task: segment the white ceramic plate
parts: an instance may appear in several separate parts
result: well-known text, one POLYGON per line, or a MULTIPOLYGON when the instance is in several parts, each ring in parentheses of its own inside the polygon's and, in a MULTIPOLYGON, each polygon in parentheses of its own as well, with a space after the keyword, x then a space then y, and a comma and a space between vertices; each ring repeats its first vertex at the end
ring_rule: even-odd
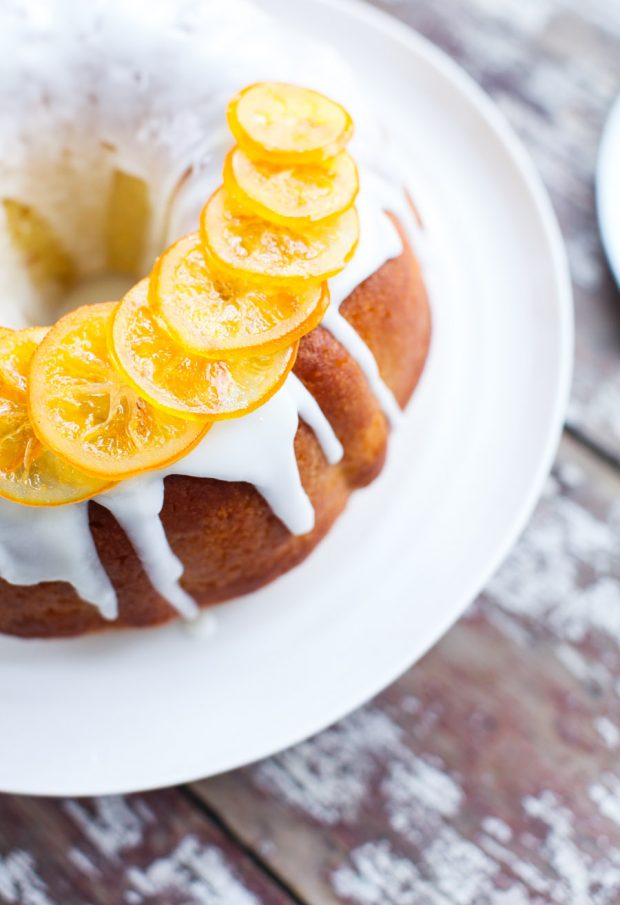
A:
POLYGON ((620 197, 620 173, 617 163, 620 158, 620 96, 614 103, 607 119, 600 144, 597 167, 596 196, 599 227, 610 266, 617 282, 620 287, 620 209, 618 204, 620 197))
POLYGON ((572 309, 564 251, 546 195, 523 150, 487 98, 448 58, 403 26, 363 4, 342 0, 262 0, 263 6, 317 38, 327 35, 356 69, 369 97, 396 132, 415 198, 423 210, 434 256, 434 340, 428 368, 379 480, 355 497, 327 540, 302 566, 258 593, 218 608, 219 630, 211 639, 194 637, 180 627, 64 642, 0 641, 0 790, 36 794, 100 794, 169 785, 237 767, 293 744, 345 715, 395 679, 441 636, 490 577, 526 523, 551 464, 567 403, 572 357, 572 309))

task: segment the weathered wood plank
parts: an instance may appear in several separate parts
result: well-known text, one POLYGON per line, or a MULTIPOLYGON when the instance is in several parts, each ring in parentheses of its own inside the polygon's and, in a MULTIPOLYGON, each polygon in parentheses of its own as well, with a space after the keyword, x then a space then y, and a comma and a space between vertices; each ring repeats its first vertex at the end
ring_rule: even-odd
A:
POLYGON ((22 905, 168 905, 290 905, 290 900, 177 790, 145 795, 84 800, 52 800, 0 795, 0 902, 22 905))
POLYGON ((617 544, 619 478, 599 466, 599 477, 588 477, 572 444, 566 450, 531 525, 512 556, 468 614, 411 672, 362 710, 308 742, 253 767, 197 784, 195 790, 304 899, 312 903, 350 902, 359 905, 524 905, 531 902, 569 905, 616 905, 620 900, 620 558, 617 544))
POLYGON ((620 298, 605 261, 597 229, 594 196, 594 174, 600 133, 611 103, 620 90, 620 4, 607 0, 583 3, 576 0, 447 0, 438 3, 410 0, 375 0, 375 5, 403 19, 454 57, 493 97, 522 138, 533 157, 550 192, 567 243, 575 291, 576 311, 576 367, 569 423, 620 461, 620 298))

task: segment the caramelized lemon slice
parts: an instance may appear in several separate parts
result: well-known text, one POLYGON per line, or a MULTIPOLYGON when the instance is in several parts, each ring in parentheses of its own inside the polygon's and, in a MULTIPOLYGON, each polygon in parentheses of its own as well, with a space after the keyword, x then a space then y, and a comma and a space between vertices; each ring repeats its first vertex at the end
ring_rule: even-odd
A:
POLYGON ((210 358, 236 358, 250 354, 264 355, 288 346, 319 323, 329 303, 329 292, 325 283, 295 290, 284 288, 267 290, 226 275, 216 269, 204 256, 198 233, 194 233, 181 239, 160 257, 150 277, 149 300, 161 316, 170 334, 190 352, 210 358))
POLYGON ((170 464, 191 450, 208 431, 209 423, 199 423, 165 414, 141 397, 122 379, 112 361, 107 343, 110 322, 117 303, 108 302, 79 308, 60 319, 39 345, 32 358, 29 385, 29 413, 37 437, 60 457, 89 474, 115 480, 129 477, 170 464))
POLYGON ((227 112, 229 126, 237 142, 251 157, 281 164, 319 163, 336 155, 353 135, 353 122, 343 107, 316 91, 281 82, 262 82, 247 87, 230 101, 227 112))
POLYGON ((329 221, 293 228, 270 223, 255 214, 245 211, 231 202, 225 190, 221 188, 213 194, 201 212, 200 233, 203 246, 221 268, 248 281, 259 282, 263 287, 282 286, 298 286, 310 282, 321 282, 341 271, 354 253, 359 237, 359 224, 357 214, 354 207, 329 221))
POLYGON ((214 360, 192 354, 172 339, 148 301, 148 280, 145 279, 131 289, 116 310, 111 326, 111 343, 117 364, 127 379, 156 406, 166 411, 180 413, 187 418, 225 419, 246 414, 266 402, 283 383, 295 360, 297 344, 271 354, 227 360, 214 360))
POLYGON ((272 222, 295 227, 329 218, 345 211, 353 204, 359 188, 357 169, 352 157, 344 150, 322 165, 303 164, 284 167, 266 162, 252 160, 241 148, 234 148, 227 156, 224 167, 224 185, 229 195, 242 206, 272 222))
POLYGON ((81 501, 101 492, 109 486, 109 482, 89 477, 60 459, 40 443, 33 431, 28 413, 28 380, 32 356, 47 332, 47 328, 32 328, 18 331, 1 330, 0 335, 0 496, 24 504, 35 506, 54 506, 81 501))

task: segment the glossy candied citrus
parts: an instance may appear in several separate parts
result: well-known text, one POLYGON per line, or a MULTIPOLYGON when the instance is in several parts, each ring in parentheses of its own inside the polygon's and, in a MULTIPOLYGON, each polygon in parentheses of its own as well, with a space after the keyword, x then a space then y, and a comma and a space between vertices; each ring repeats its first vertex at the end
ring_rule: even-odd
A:
POLYGON ((219 270, 205 257, 198 233, 193 233, 181 239, 160 257, 150 277, 149 300, 161 316, 172 336, 190 352, 212 358, 234 358, 255 354, 264 355, 288 346, 319 323, 329 303, 329 294, 326 283, 291 289, 285 287, 268 289, 238 279, 219 270))
POLYGON ((353 132, 353 123, 347 111, 336 102, 313 90, 281 82, 262 82, 247 87, 230 101, 227 112, 229 126, 237 142, 251 157, 282 164, 319 163, 336 155, 351 137, 353 132))
POLYGON ((248 413, 266 402, 283 383, 295 360, 297 343, 274 353, 227 360, 216 360, 192 354, 170 337, 160 317, 148 302, 148 278, 131 288, 115 312, 111 326, 111 344, 116 362, 127 379, 156 406, 166 411, 181 413, 185 418, 220 419, 235 417, 248 413))
POLYGON ((31 360, 37 347, 47 333, 47 328, 31 328, 17 331, 4 330, 0 331, 0 496, 24 504, 35 506, 54 506, 81 501, 105 490, 110 483, 86 475, 62 460, 43 445, 34 434, 28 412, 28 385, 31 360))
POLYGON ((115 480, 129 477, 173 463, 197 444, 208 428, 208 423, 199 423, 165 414, 139 395, 118 373, 109 351, 107 341, 111 319, 118 303, 108 302, 79 308, 60 319, 37 348, 31 362, 29 394, 29 412, 35 432, 39 439, 62 458, 89 474, 115 480))
POLYGON ((239 146, 228 154, 224 166, 224 185, 229 195, 244 207, 272 222, 293 226, 323 220, 344 212, 353 204, 359 188, 357 169, 352 157, 344 150, 322 165, 308 164, 283 166, 251 159, 239 146))
POLYGON ((243 279, 260 283, 263 287, 282 286, 298 286, 311 282, 321 282, 341 271, 354 253, 359 237, 359 224, 357 214, 354 207, 324 223, 317 223, 294 228, 270 223, 255 214, 245 211, 231 200, 223 187, 213 194, 201 212, 200 233, 203 247, 221 268, 243 279))

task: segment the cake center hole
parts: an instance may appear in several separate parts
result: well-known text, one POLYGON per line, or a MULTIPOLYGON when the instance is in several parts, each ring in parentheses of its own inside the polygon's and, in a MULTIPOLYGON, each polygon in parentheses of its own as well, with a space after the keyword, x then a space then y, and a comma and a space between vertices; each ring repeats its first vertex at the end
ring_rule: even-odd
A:
POLYGON ((100 302, 120 300, 136 281, 136 277, 127 274, 113 273, 103 273, 77 281, 56 307, 56 319, 68 312, 84 305, 93 304, 100 302))
POLYGON ((160 252, 162 243, 153 234, 153 215, 148 184, 143 179, 118 169, 113 169, 105 181, 105 191, 94 202, 92 198, 71 197, 73 186, 58 186, 54 204, 18 197, 0 197, 0 217, 4 214, 7 247, 1 250, 6 262, 5 273, 0 272, 0 324, 13 327, 51 324, 67 312, 85 304, 119 300, 136 281, 149 272, 156 254, 160 252))

